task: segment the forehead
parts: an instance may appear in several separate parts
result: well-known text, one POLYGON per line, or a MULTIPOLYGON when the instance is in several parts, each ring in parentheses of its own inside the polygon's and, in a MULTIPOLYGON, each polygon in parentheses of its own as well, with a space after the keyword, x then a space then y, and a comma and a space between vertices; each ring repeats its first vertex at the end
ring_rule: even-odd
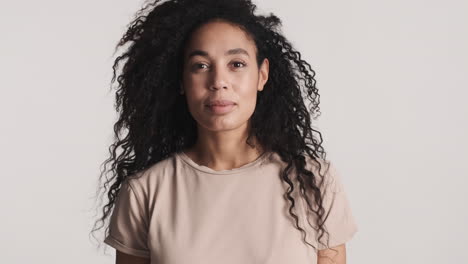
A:
POLYGON ((237 26, 223 21, 212 21, 201 26, 195 30, 193 32, 190 37, 185 50, 185 58, 187 58, 188 54, 195 50, 199 50, 206 51, 211 56, 225 56, 228 50, 237 49, 245 49, 250 57, 254 56, 256 50, 254 41, 249 37, 247 33, 237 26))

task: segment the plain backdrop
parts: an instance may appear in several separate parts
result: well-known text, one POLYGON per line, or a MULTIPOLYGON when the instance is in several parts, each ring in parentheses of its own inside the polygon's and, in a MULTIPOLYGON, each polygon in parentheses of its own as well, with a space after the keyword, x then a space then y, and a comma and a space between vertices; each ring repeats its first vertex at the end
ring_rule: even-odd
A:
MULTIPOLYGON (((316 72, 317 85, 321 95, 321 115, 315 124, 323 134, 328 158, 334 162, 341 173, 351 206, 360 230, 347 245, 348 263, 370 264, 419 263, 468 263, 468 103, 468 2, 463 0, 386 0, 331 1, 295 0, 290 1, 258 0, 259 13, 273 12, 282 19, 284 34, 316 72)), ((116 118, 113 93, 109 91, 114 47, 143 1, 102 0, 98 1, 2 1, 0 5, 0 73, 1 79, 0 114, 1 121, 0 152, 2 185, 0 196, 0 247, 2 263, 114 263, 114 249, 107 247, 106 252, 89 234, 97 212, 93 209, 100 164, 108 157, 107 149, 112 139, 112 126, 116 118)))

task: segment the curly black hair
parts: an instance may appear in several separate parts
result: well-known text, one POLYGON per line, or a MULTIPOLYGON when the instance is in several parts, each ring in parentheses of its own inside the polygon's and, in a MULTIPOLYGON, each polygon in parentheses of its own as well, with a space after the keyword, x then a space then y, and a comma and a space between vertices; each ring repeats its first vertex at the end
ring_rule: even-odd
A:
POLYGON ((258 66, 266 57, 270 61, 269 78, 264 90, 258 94, 255 110, 251 117, 251 127, 247 142, 255 135, 264 150, 276 152, 287 165, 281 171, 281 179, 290 186, 283 196, 289 201, 289 212, 294 219, 294 226, 301 231, 304 242, 316 249, 315 246, 306 241, 306 232, 299 224, 299 219, 295 212, 295 200, 291 194, 298 185, 300 196, 305 199, 308 208, 307 221, 310 212, 314 215, 319 242, 324 245, 321 239, 326 231, 324 227, 324 219, 323 194, 319 178, 322 165, 330 165, 326 158, 326 154, 322 145, 323 140, 320 132, 311 126, 311 118, 316 119, 320 114, 319 102, 320 98, 314 77, 315 73, 307 62, 301 59, 301 55, 281 33, 281 20, 271 12, 268 16, 256 15, 256 5, 247 0, 174 0, 164 1, 157 0, 145 4, 136 14, 135 19, 130 23, 126 32, 117 45, 116 49, 128 44, 124 52, 114 60, 112 84, 117 80, 116 107, 119 117, 114 126, 115 141, 109 148, 110 157, 103 163, 99 180, 109 200, 102 208, 103 215, 94 224, 92 232, 101 228, 110 214, 122 183, 126 178, 170 156, 174 153, 192 146, 197 140, 197 124, 189 112, 185 97, 179 94, 179 84, 182 77, 183 51, 191 32, 207 22, 217 19, 221 19, 239 27, 253 39, 257 49, 256 59, 258 66), (316 163, 319 169, 317 174, 307 168, 309 161, 316 163), (124 63, 117 78, 116 73, 121 63, 124 63), (112 166, 107 171, 108 163, 112 166), (103 175, 106 179, 102 185, 103 175), (310 103, 307 107, 305 101, 310 103), (101 226, 97 227, 99 221, 101 226))

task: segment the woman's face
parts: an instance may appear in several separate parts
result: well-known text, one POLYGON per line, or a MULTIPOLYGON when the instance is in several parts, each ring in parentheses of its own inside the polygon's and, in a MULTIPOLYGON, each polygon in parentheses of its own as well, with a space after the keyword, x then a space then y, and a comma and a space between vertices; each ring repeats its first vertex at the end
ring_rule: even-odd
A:
POLYGON ((199 126, 206 130, 215 131, 231 130, 241 128, 247 128, 247 123, 255 109, 258 91, 261 91, 268 78, 268 60, 265 58, 259 70, 256 60, 256 50, 255 43, 247 37, 246 33, 237 27, 222 21, 211 21, 195 30, 187 44, 184 55, 183 79, 181 87, 185 94, 189 110, 199 126))

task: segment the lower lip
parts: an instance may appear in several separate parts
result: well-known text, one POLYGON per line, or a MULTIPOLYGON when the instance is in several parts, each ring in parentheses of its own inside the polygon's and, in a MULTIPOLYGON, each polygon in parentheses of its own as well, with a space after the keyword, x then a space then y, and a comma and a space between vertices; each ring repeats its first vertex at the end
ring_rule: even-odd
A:
POLYGON ((212 112, 216 114, 222 114, 230 112, 235 106, 235 104, 231 104, 229 105, 225 105, 223 106, 219 105, 207 106, 208 109, 212 112))

